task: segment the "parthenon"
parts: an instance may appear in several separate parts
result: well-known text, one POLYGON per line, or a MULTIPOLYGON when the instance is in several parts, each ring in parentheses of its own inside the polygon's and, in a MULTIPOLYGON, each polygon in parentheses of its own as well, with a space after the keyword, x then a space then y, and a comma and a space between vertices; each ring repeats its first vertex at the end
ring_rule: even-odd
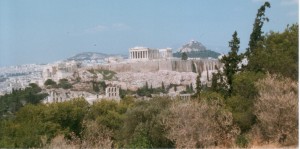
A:
POLYGON ((136 47, 129 49, 129 58, 132 60, 149 60, 156 59, 167 58, 172 57, 172 50, 170 48, 157 50, 158 49, 152 49, 144 47, 136 47))

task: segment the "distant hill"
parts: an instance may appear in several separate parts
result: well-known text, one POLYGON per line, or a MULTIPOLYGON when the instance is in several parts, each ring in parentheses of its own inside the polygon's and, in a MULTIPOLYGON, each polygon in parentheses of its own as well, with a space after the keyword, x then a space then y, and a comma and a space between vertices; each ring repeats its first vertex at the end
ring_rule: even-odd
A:
POLYGON ((124 58, 128 56, 113 54, 107 54, 95 52, 84 52, 82 53, 76 54, 76 55, 69 58, 66 60, 73 60, 77 61, 90 60, 104 60, 106 58, 114 56, 119 56, 124 58))
POLYGON ((205 51, 207 50, 205 46, 199 42, 197 41, 191 40, 193 41, 191 41, 188 43, 182 46, 179 50, 179 52, 185 52, 200 51, 205 51))
POLYGON ((176 57, 180 58, 183 52, 186 52, 188 56, 188 57, 193 58, 207 58, 209 57, 214 58, 218 58, 221 54, 217 52, 207 49, 204 45, 197 41, 192 41, 184 45, 180 48, 178 52, 174 53, 173 56, 176 57))

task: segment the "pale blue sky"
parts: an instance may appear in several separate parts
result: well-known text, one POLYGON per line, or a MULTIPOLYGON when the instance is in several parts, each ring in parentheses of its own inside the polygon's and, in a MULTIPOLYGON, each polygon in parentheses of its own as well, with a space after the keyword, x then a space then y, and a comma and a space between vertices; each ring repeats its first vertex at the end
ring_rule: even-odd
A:
MULTIPOLYGON (((80 52, 85 52, 92 51, 106 53, 114 53, 127 54, 129 48, 136 46, 144 46, 154 48, 172 47, 174 52, 183 44, 193 39, 199 41, 209 48, 218 52, 227 53, 229 49, 228 44, 234 31, 236 30, 241 40, 241 52, 247 47, 253 23, 257 10, 264 2, 263 0, 146 0, 54 0, 0 0, 0 66, 14 65, 28 63, 46 63, 67 58, 80 52)), ((266 13, 270 20, 264 27, 264 31, 283 31, 288 24, 298 23, 298 0, 270 0, 271 7, 266 13)))

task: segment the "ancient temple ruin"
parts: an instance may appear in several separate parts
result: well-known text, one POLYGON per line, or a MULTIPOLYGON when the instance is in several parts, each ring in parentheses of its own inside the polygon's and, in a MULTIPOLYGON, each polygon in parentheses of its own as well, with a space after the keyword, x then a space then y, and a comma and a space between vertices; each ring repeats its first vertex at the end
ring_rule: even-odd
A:
POLYGON ((129 59, 132 60, 145 60, 162 59, 167 59, 172 57, 172 50, 171 48, 161 49, 152 49, 144 47, 135 47, 130 49, 129 50, 129 59))
POLYGON ((106 95, 105 97, 108 99, 114 99, 119 100, 120 99, 119 92, 119 87, 115 86, 108 86, 108 88, 107 86, 105 90, 106 90, 105 94, 106 92, 105 96, 106 95))

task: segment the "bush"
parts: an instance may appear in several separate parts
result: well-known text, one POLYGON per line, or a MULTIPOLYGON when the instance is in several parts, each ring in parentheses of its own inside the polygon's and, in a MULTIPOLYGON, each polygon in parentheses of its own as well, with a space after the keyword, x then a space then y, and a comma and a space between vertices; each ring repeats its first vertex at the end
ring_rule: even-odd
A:
POLYGON ((175 142, 176 148, 202 148, 216 146, 224 146, 229 147, 233 145, 232 141, 239 133, 238 127, 233 124, 233 119, 231 114, 228 110, 224 109, 224 105, 221 100, 208 100, 204 99, 197 102, 198 101, 179 102, 175 102, 170 106, 165 115, 162 122, 168 131, 167 138, 175 142))
POLYGON ((57 83, 51 79, 47 79, 44 84, 46 86, 53 86, 53 87, 57 85, 57 83))
POLYGON ((236 138, 236 143, 239 147, 246 148, 247 147, 249 142, 248 141, 248 140, 245 135, 238 135, 237 140, 236 138))
POLYGON ((60 79, 59 82, 58 86, 59 88, 68 89, 72 88, 72 83, 71 85, 67 79, 60 79))
POLYGON ((259 91, 259 95, 255 102, 254 106, 255 110, 255 114, 257 117, 259 127, 264 140, 277 142, 283 144, 298 144, 298 83, 289 79, 285 78, 281 78, 275 75, 268 75, 267 78, 261 80, 256 83, 256 85, 259 91))

